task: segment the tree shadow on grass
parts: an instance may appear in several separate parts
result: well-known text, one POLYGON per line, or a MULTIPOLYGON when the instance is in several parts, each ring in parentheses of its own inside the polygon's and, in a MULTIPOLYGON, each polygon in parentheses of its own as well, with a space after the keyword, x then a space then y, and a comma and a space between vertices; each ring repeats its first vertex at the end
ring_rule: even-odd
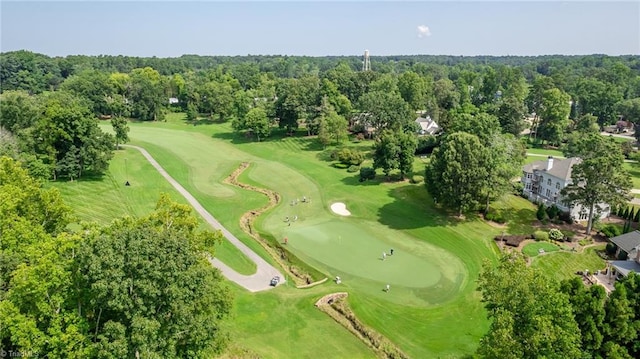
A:
POLYGON ((379 222, 394 229, 413 229, 425 227, 452 226, 465 222, 465 221, 447 213, 437 207, 424 187, 412 185, 407 185, 388 190, 390 197, 394 198, 394 201, 381 207, 378 212, 379 222))
MULTIPOLYGON (((233 144, 242 144, 246 143, 257 142, 254 136, 246 136, 243 132, 242 134, 234 132, 220 132, 212 134, 212 138, 220 139, 229 142, 233 144)), ((265 140, 260 142, 266 142, 265 140)), ((268 142, 268 137, 267 140, 268 142)))
POLYGON ((532 226, 538 222, 536 218, 536 211, 532 209, 524 208, 515 211, 505 211, 504 216, 507 221, 507 228, 509 233, 514 234, 530 234, 536 229, 532 226))
POLYGON ((372 180, 368 180, 360 182, 360 174, 356 172, 357 173, 350 173, 353 175, 345 177, 341 180, 344 184, 352 186, 375 186, 379 185, 384 181, 382 181, 377 178, 372 180))
POLYGON ((193 120, 188 120, 185 117, 184 123, 185 121, 185 124, 193 126, 208 125, 214 124, 217 123, 221 123, 218 121, 213 120, 209 118, 208 118, 193 120))

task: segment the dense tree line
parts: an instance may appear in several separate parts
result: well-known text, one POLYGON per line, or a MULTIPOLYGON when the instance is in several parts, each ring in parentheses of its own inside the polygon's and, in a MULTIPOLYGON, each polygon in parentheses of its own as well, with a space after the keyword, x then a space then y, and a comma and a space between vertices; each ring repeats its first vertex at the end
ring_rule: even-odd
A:
POLYGON ((183 358, 210 357, 224 346, 227 337, 220 328, 221 320, 229 314, 231 298, 219 272, 210 265, 203 254, 203 248, 211 248, 219 239, 219 234, 197 231, 197 222, 189 206, 173 203, 165 196, 161 197, 154 212, 143 218, 122 218, 104 227, 86 223, 79 232, 69 231, 66 226, 72 221, 71 212, 55 189, 45 189, 12 159, 0 156, 0 248, 0 346, 4 353, 14 352, 51 358, 183 358))
POLYGON ((0 153, 21 160, 27 167, 31 175, 45 179, 68 178, 72 180, 80 177, 84 174, 101 174, 107 170, 115 141, 113 137, 100 130, 96 119, 89 107, 87 99, 66 91, 47 92, 37 96, 30 95, 23 91, 8 91, 0 94, 0 131, 5 139, 0 144, 0 153))
POLYGON ((162 120, 170 110, 186 112, 186 120, 195 123, 204 117, 220 122, 230 122, 234 130, 260 141, 269 138, 275 130, 292 135, 301 128, 309 136, 315 136, 323 146, 342 146, 349 133, 359 132, 374 139, 374 168, 382 170, 388 178, 396 170, 402 179, 413 171, 405 154, 418 149, 416 116, 431 117, 445 132, 433 145, 436 149, 426 176, 428 188, 438 203, 463 212, 484 204, 508 190, 508 176, 513 176, 522 159, 520 146, 515 140, 526 127, 531 129, 531 138, 538 142, 560 146, 570 140, 572 132, 597 130, 622 118, 633 121, 640 121, 640 58, 636 56, 453 57, 449 56, 390 56, 373 58, 374 71, 360 71, 360 57, 298 57, 260 56, 214 57, 187 55, 177 58, 141 58, 118 56, 86 56, 50 57, 25 51, 0 54, 3 97, 0 124, 23 154, 28 154, 32 173, 47 173, 49 178, 63 177, 76 178, 85 172, 103 172, 110 157, 107 143, 127 141, 122 119, 162 120), (477 175, 469 178, 468 187, 453 197, 444 184, 447 176, 461 180, 460 174, 455 174, 447 157, 454 150, 458 159, 478 163, 477 175), (98 133, 90 122, 97 116, 114 118, 117 140, 98 133), (470 137, 452 135, 462 131, 477 137, 479 148, 470 137), (28 141, 36 133, 43 141, 28 141), (463 156, 465 150, 474 158, 463 156))
POLYGON ((522 257, 514 255, 505 255, 497 267, 487 262, 479 280, 479 287, 492 324, 489 331, 481 341, 478 353, 482 358, 634 358, 640 357, 640 276, 632 272, 625 279, 615 282, 615 289, 609 296, 601 285, 586 286, 579 277, 558 282, 546 276, 537 269, 528 266, 522 257))

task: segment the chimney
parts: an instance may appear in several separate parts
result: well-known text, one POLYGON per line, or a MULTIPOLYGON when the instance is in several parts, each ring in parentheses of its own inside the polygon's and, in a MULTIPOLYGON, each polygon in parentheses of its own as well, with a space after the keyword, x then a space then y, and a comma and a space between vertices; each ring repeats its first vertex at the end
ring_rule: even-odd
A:
POLYGON ((636 257, 635 259, 638 264, 640 264, 640 246, 638 246, 635 248, 636 252, 636 257))
POLYGON ((547 164, 546 169, 548 171, 552 169, 553 165, 553 158, 552 156, 548 156, 547 164))

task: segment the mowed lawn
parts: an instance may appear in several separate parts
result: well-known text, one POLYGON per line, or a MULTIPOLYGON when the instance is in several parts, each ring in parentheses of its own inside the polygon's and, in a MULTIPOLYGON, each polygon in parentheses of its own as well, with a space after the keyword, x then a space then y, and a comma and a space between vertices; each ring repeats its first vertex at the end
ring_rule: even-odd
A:
POLYGON ((638 189, 640 189, 640 163, 633 163, 625 162, 624 165, 625 170, 629 173, 632 179, 633 184, 633 188, 638 189))
MULTIPOLYGON (((107 225, 115 219, 125 216, 139 217, 147 215, 153 211, 161 193, 167 193, 175 202, 187 204, 187 202, 157 171, 142 155, 137 149, 123 147, 116 152, 110 164, 109 171, 101 178, 94 178, 78 180, 71 182, 66 181, 48 182, 48 186, 57 188, 61 193, 64 201, 72 207, 79 220, 107 225), (126 186, 125 182, 129 182, 130 186, 126 186)), ((221 244, 216 249, 215 255, 241 274, 253 274, 256 270, 255 264, 227 241, 223 240, 221 244)), ((201 229, 212 229, 193 211, 199 220, 201 229)))
POLYGON ((583 271, 587 269, 591 272, 604 269, 606 265, 605 261, 595 252, 598 250, 603 250, 605 245, 599 245, 587 248, 582 252, 578 253, 562 251, 541 256, 533 257, 532 266, 539 268, 550 276, 559 280, 574 278, 576 271, 583 271))
MULTIPOLYGON (((335 291, 350 292, 349 300, 359 318, 387 336, 413 357, 461 356, 473 352, 488 326, 486 315, 475 288, 475 281, 484 259, 495 260, 498 251, 491 238, 500 231, 476 219, 458 221, 444 217, 435 208, 422 183, 416 185, 406 182, 388 183, 379 179, 363 183, 358 182, 357 174, 333 167, 324 160, 327 154, 314 140, 300 135, 258 143, 233 134, 229 124, 187 126, 178 119, 171 117, 167 123, 132 123, 130 136, 133 143, 144 147, 223 224, 259 253, 264 254, 261 247, 241 232, 238 223, 241 214, 267 203, 263 196, 222 184, 222 180, 243 161, 252 164, 241 179, 258 186, 273 189, 282 195, 283 203, 259 218, 257 225, 278 238, 287 235, 293 251, 329 276, 340 275, 343 279, 343 285, 327 284, 311 290, 299 290, 284 286, 266 293, 251 294, 241 290, 236 290, 238 306, 234 320, 228 326, 237 344, 266 357, 340 357, 358 356, 360 345, 337 337, 355 338, 313 307, 312 302, 323 294, 335 291), (329 210, 330 204, 337 201, 346 203, 353 216, 339 218, 329 210), (305 343, 315 343, 321 331, 328 331, 326 337, 334 340, 323 352, 320 344, 304 351, 305 343), (297 309, 285 316, 271 307, 273 300, 297 309), (304 196, 312 199, 310 204, 293 209, 289 201, 304 196), (352 249, 335 253, 336 246, 353 236, 352 249), (319 322, 307 331, 291 329, 312 319, 319 322), (269 322, 271 340, 266 343, 262 331, 264 322, 269 322), (393 248, 397 252, 382 263, 381 252, 393 248), (290 226, 286 225, 284 217, 296 215, 300 218, 290 226), (388 294, 381 290, 386 282, 392 285, 388 294), (323 235, 326 240, 325 244, 317 242, 323 235)), ((349 144, 356 148, 370 149, 371 143, 349 144)), ((421 174, 424 169, 416 168, 416 173, 421 174)))
POLYGON ((552 243, 546 242, 539 242, 535 243, 531 243, 526 245, 522 248, 522 252, 529 257, 534 257, 539 255, 541 248, 544 252, 542 253, 549 253, 558 251, 560 248, 552 243))

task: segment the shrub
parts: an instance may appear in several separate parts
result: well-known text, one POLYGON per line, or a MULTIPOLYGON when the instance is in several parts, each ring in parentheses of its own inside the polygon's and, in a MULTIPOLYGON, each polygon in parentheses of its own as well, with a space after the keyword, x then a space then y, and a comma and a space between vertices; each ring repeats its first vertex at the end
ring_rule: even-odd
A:
POLYGON ((536 217, 539 221, 543 221, 547 219, 548 217, 548 215, 545 209, 545 207, 543 203, 541 203, 538 205, 538 209, 536 213, 536 217))
POLYGON ((504 224, 506 221, 502 214, 494 212, 489 212, 484 215, 486 220, 489 220, 497 223, 504 224))
POLYGON ((618 226, 613 224, 609 224, 607 225, 606 225, 601 228, 601 232, 608 238, 612 238, 618 236, 622 234, 622 229, 618 226))
POLYGON ((374 169, 370 167, 363 167, 361 168, 360 169, 360 180, 363 181, 370 180, 374 179, 376 174, 374 169))
POLYGON ((364 160, 364 155, 360 151, 354 150, 347 148, 341 148, 341 149, 334 151, 331 156, 331 160, 336 160, 343 164, 348 165, 352 165, 359 166, 364 160))
POLYGON ((554 219, 558 216, 560 211, 559 211, 558 207, 554 204, 547 208, 546 207, 546 212, 549 218, 553 220, 554 219))
POLYGON ((571 216, 570 212, 560 211, 558 214, 558 218, 568 224, 573 224, 574 222, 572 217, 571 216))
POLYGON ((420 183, 424 181, 424 176, 419 175, 415 175, 411 177, 410 181, 412 184, 416 184, 420 183))
POLYGON ((359 171, 360 169, 360 167, 358 166, 352 165, 348 167, 347 172, 354 173, 359 171))
POLYGON ((625 159, 629 159, 636 156, 633 155, 637 152, 633 147, 631 141, 626 141, 620 144, 622 152, 625 157, 625 159))
POLYGON ((523 194, 524 186, 525 185, 521 182, 513 182, 512 185, 512 190, 514 195, 518 195, 522 196, 526 198, 526 195, 523 194))
POLYGON ((347 164, 341 163, 335 163, 334 162, 333 167, 340 169, 347 169, 349 166, 347 164))
POLYGON ((435 136, 431 135, 425 135, 427 136, 422 136, 418 137, 418 141, 417 146, 415 152, 415 154, 430 154, 437 145, 437 139, 435 136))
POLYGON ((561 231, 563 234, 566 241, 573 241, 573 240, 575 236, 575 232, 566 230, 561 230, 561 231))
POLYGON ((564 239, 564 235, 559 229, 553 228, 549 231, 548 235, 550 239, 555 241, 559 241, 564 239))
POLYGON ((549 233, 545 231, 539 230, 534 232, 534 237, 536 241, 548 241, 549 239, 549 233))
POLYGON ((364 141, 365 137, 363 133, 359 133, 355 136, 355 140, 358 142, 364 141))
POLYGON ((615 254, 615 253, 617 249, 616 245, 612 243, 607 243, 605 250, 607 254, 611 255, 615 254))

